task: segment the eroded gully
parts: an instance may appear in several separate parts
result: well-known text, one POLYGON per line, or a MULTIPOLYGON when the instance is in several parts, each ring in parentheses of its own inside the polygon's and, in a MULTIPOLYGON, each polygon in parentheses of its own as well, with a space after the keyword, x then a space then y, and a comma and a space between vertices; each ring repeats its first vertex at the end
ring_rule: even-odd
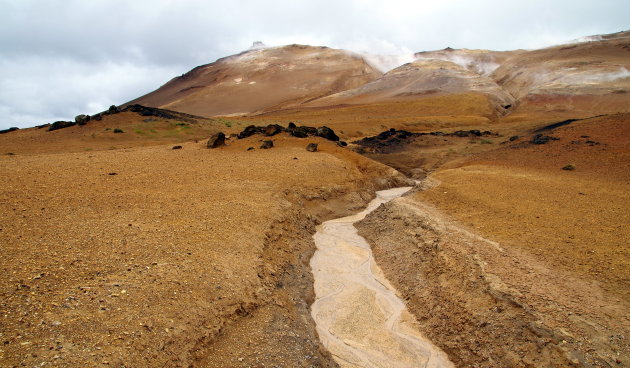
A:
POLYGON ((394 289, 386 279, 373 258, 369 244, 359 235, 353 225, 379 206, 407 192, 412 187, 404 187, 376 192, 377 196, 366 209, 354 215, 328 221, 319 226, 314 237, 317 249, 311 260, 316 298, 311 311, 321 341, 341 367, 454 367, 444 353, 424 337, 417 329, 417 322, 408 312, 394 289))

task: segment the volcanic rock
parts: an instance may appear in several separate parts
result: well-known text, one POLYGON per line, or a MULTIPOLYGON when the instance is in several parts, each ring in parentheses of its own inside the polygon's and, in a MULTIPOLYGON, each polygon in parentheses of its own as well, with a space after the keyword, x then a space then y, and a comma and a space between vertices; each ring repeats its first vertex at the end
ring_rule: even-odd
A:
POLYGON ((75 118, 75 123, 78 125, 84 125, 91 120, 91 117, 89 115, 81 114, 82 115, 77 115, 75 118))
POLYGON ((207 143, 207 148, 216 148, 225 144, 225 134, 221 132, 219 132, 211 136, 207 143))
POLYGON ((265 135, 268 136, 273 136, 282 132, 284 129, 283 127, 277 124, 269 124, 265 129, 265 135))
POLYGON ((20 129, 17 127, 12 127, 7 129, 1 130, 0 129, 0 134, 3 134, 18 130, 20 129))
POLYGON ((317 128, 316 134, 320 137, 333 141, 339 141, 339 137, 337 136, 333 130, 325 126, 324 126, 317 128))
POLYGON ((75 122, 67 121, 57 121, 50 125, 50 126, 48 129, 48 131, 52 131, 69 127, 76 125, 76 123, 75 122))
POLYGON ((310 143, 306 146, 306 150, 310 152, 316 152, 318 149, 318 144, 314 143, 310 143))
POLYGON ((265 140, 260 147, 260 149, 269 149, 273 147, 274 146, 273 141, 269 140, 265 140))

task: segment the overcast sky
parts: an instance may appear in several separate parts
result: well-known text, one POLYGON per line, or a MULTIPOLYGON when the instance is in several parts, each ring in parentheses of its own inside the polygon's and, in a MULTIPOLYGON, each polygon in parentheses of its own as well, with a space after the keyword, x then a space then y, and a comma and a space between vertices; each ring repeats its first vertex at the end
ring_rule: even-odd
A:
POLYGON ((195 0, 0 0, 0 130, 11 126, 26 127, 58 120, 68 120, 81 113, 95 114, 113 104, 120 104, 151 91, 193 67, 248 49, 255 40, 271 46, 299 43, 387 54, 398 54, 446 48, 480 48, 500 50, 544 47, 589 35, 609 33, 630 29, 630 0, 473 0, 326 0, 312 1, 288 0, 236 0, 230 1, 195 0))

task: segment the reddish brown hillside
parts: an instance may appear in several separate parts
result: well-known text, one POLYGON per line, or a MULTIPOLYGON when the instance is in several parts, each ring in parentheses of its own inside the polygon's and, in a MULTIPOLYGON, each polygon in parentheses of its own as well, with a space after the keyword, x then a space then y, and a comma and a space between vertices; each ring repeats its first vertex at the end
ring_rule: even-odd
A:
POLYGON ((382 74, 370 66, 360 57, 341 50, 319 47, 296 45, 254 50, 221 59, 213 63, 198 67, 183 75, 173 79, 160 88, 131 102, 149 106, 160 107, 203 116, 208 116, 250 113, 296 105, 313 99, 360 86, 379 77, 382 74))

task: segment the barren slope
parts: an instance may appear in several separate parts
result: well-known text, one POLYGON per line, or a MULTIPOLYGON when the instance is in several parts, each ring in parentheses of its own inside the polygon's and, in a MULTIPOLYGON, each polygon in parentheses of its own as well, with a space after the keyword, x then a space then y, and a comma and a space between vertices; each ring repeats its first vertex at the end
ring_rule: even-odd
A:
POLYGON ((328 48, 297 45, 247 51, 240 54, 220 59, 213 63, 198 67, 183 75, 172 80, 157 90, 130 102, 151 106, 167 108, 197 115, 208 116, 250 113, 295 105, 316 98, 359 86, 382 75, 359 57, 343 51, 328 48))
MULTIPOLYGON (((342 92, 310 102, 305 106, 332 106, 342 104, 359 104, 380 103, 415 99, 441 95, 470 93, 483 95, 487 99, 486 106, 480 106, 477 114, 490 116, 496 112, 504 113, 505 107, 513 103, 513 98, 500 87, 491 79, 479 74, 453 62, 436 59, 421 59, 394 69, 376 80, 354 89, 342 92)), ((454 105, 452 113, 461 113, 454 105)))
POLYGON ((630 105, 630 32, 622 32, 605 36, 600 40, 552 47, 519 54, 505 61, 490 76, 519 100, 519 112, 557 112, 574 113, 615 112, 628 111, 630 105))

